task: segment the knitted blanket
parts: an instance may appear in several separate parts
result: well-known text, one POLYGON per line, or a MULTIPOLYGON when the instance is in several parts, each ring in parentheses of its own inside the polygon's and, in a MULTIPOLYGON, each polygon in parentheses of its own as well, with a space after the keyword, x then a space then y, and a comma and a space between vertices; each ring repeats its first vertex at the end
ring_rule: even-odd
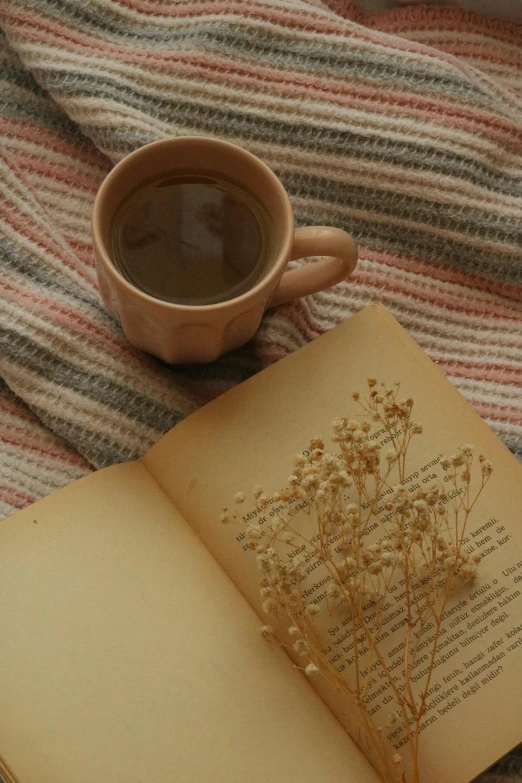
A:
MULTIPOLYGON (((0 513, 4 516, 94 468, 138 457, 177 421, 213 397, 310 340, 376 299, 385 304, 517 456, 522 456, 522 159, 522 27, 453 9, 416 7, 366 17, 346 0, 5 0, 0 5, 0 258, 1 264, 0 385, 0 513), (113 163, 135 148, 162 137, 189 134, 210 135, 239 143, 269 163, 291 194, 298 224, 327 224, 348 229, 360 244, 360 264, 351 281, 268 313, 252 343, 208 366, 167 367, 127 345, 117 322, 104 308, 97 289, 89 232, 90 213, 96 190, 113 163)), ((488 781, 505 780, 509 765, 520 767, 514 755, 488 781)))

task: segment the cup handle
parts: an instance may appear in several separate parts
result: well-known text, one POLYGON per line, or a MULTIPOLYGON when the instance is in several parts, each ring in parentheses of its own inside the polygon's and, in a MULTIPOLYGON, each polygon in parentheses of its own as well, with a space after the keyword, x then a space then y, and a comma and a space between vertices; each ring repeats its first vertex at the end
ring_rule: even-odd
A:
POLYGON ((290 260, 318 255, 327 257, 301 268, 285 272, 269 301, 267 307, 272 307, 316 292, 334 285, 348 278, 357 266, 357 247, 351 235, 340 229, 323 226, 296 228, 290 260))

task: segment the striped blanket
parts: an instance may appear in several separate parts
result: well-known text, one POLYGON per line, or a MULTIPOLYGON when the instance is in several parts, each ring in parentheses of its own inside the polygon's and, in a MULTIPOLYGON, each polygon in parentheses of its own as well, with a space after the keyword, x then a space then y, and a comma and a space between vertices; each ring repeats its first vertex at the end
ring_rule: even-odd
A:
POLYGON ((414 8, 365 17, 346 0, 94 0, 4 0, 0 8, 0 116, 2 143, 0 152, 1 370, 2 513, 7 514, 88 470, 139 456, 180 418, 266 364, 275 361, 375 299, 383 301, 515 453, 522 454, 522 230, 521 27, 448 8, 414 8), (209 134, 241 144, 265 160, 278 174, 291 194, 299 224, 322 223, 348 228, 360 243, 360 265, 352 281, 267 314, 253 343, 209 366, 170 369, 131 348, 100 300, 93 265, 88 223, 94 194, 113 162, 150 140, 179 134, 209 134))
POLYGON ((375 299, 381 299, 515 453, 522 454, 522 273, 521 224, 522 184, 521 71, 522 27, 449 8, 408 8, 367 17, 346 0, 4 0, 0 5, 0 260, 1 266, 0 375, 1 514, 6 515, 86 471, 140 455, 182 417, 216 395, 303 344, 375 299), (232 140, 257 154, 275 170, 290 192, 299 224, 320 223, 348 228, 360 244, 360 264, 352 281, 268 313, 254 341, 210 366, 171 369, 131 348, 101 301, 96 285, 89 231, 90 212, 96 190, 113 163, 143 143, 178 134, 204 134, 232 140))
MULTIPOLYGON (((92 469, 139 456, 182 417, 251 374, 292 351, 376 299, 383 301, 515 454, 522 455, 522 159, 522 27, 449 8, 406 8, 373 16, 364 16, 347 0, 4 0, 0 5, 0 256, 1 266, 0 375, 0 512, 4 516, 92 469), (90 213, 96 190, 113 163, 130 151, 152 140, 182 134, 212 135, 242 145, 269 163, 290 192, 299 224, 328 224, 349 229, 360 245, 360 267, 349 282, 268 313, 254 341, 209 366, 169 368, 130 347, 98 294, 89 233, 90 213)), ((486 779, 504 781, 521 766, 514 755, 486 779)))

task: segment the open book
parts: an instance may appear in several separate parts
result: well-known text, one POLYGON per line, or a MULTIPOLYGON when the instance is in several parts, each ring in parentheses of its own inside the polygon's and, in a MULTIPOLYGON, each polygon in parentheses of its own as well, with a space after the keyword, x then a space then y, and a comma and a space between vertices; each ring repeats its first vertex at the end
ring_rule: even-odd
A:
MULTIPOLYGON (((346 709, 319 679, 306 678, 281 648, 264 643, 257 629, 266 621, 260 606, 255 554, 245 549, 240 527, 219 523, 220 511, 238 491, 260 484, 269 492, 284 486, 294 458, 316 434, 328 437, 333 417, 355 415, 351 392, 365 389, 367 376, 400 385, 415 401, 415 418, 423 423, 425 434, 416 441, 414 483, 432 482, 436 458, 470 442, 494 463, 495 471, 474 515, 470 537, 483 556, 478 580, 453 605, 447 618, 447 642, 433 675, 433 696, 423 729, 420 764, 424 783, 466 783, 522 739, 521 651, 522 647, 522 467, 386 310, 376 304, 203 408, 174 428, 141 461, 112 467, 82 479, 1 523, 0 530, 0 734, 1 772, 9 783, 139 783, 269 783, 378 783, 372 766, 346 732, 346 709)), ((256 509, 245 502, 241 513, 256 515, 256 509)), ((342 656, 342 634, 332 642, 342 656)), ((376 713, 383 696, 375 695, 376 713)), ((389 656, 394 658, 392 633, 389 656)))

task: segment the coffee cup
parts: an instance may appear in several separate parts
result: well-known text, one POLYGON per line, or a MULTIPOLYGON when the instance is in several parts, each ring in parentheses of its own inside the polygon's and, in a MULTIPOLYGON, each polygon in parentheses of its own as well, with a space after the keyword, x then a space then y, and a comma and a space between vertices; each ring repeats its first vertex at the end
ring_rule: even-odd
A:
POLYGON ((104 302, 119 320, 129 343, 171 364, 210 361, 252 339, 266 309, 313 293, 346 280, 357 264, 357 248, 351 236, 339 228, 320 226, 295 228, 292 206, 283 185, 267 165, 243 148, 214 138, 196 137, 176 137, 147 144, 126 156, 109 173, 96 195, 92 219, 92 232, 99 286, 104 302), (321 255, 321 259, 300 268, 286 270, 289 260, 321 255))

